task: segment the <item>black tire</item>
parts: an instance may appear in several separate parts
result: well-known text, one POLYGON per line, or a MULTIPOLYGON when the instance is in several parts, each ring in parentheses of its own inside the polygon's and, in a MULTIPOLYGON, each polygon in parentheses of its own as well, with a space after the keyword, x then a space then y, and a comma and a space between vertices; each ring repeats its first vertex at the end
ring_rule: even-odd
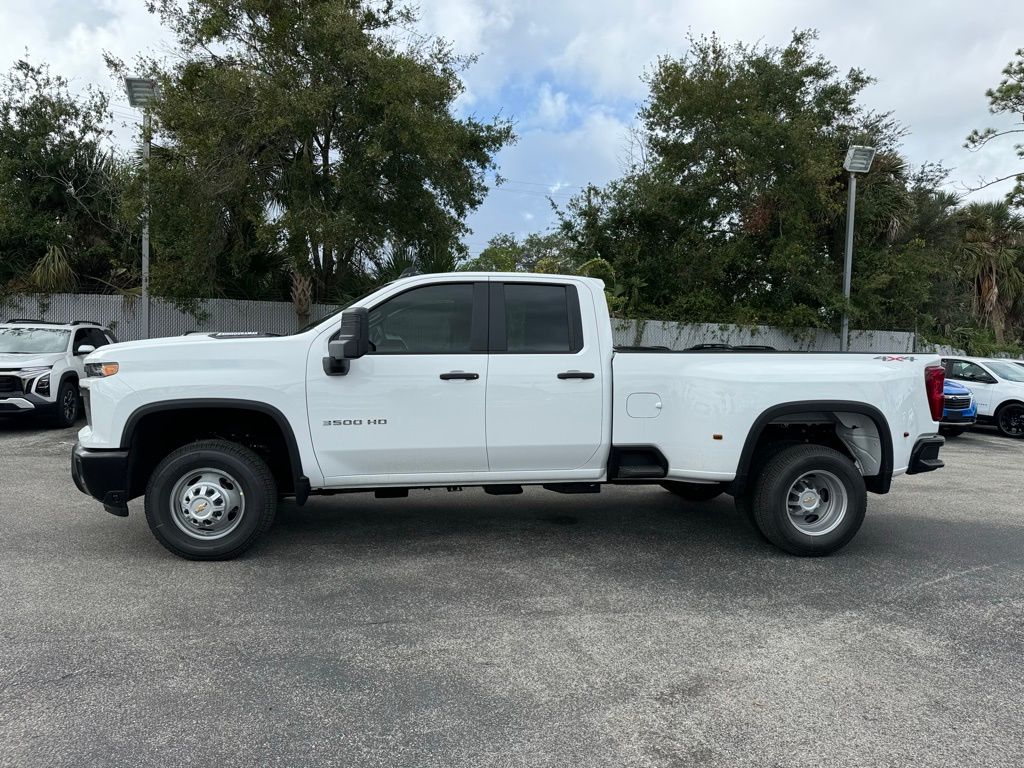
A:
POLYGON ((1000 407, 995 414, 994 420, 997 427, 1001 434, 1005 436, 1017 439, 1024 438, 1024 405, 1017 403, 1009 403, 1000 407))
MULTIPOLYGON (((863 521, 866 508, 866 490, 864 480, 852 460, 840 452, 826 446, 807 444, 786 448, 767 459, 754 481, 751 505, 756 526, 769 541, 784 551, 798 556, 822 556, 836 551, 846 545, 858 531, 863 521), (790 491, 801 477, 809 473, 824 473, 840 486, 846 497, 846 506, 833 527, 815 535, 804 532, 790 513, 788 507, 790 491)), ((825 488, 815 493, 822 500, 826 498, 825 488)), ((813 522, 809 516, 803 523, 813 522)))
MULTIPOLYGON (((145 493, 145 512, 148 523, 157 540, 172 553, 190 560, 225 560, 238 557, 256 542, 271 525, 276 511, 277 493, 275 480, 267 464, 253 451, 241 445, 223 440, 202 440, 179 448, 163 459, 150 477, 145 493), (219 538, 202 538, 202 528, 190 524, 172 511, 177 486, 196 483, 203 469, 221 471, 237 483, 242 502, 238 513, 240 520, 219 538), (191 473, 196 473, 196 479, 188 479, 191 473), (191 529, 193 533, 187 533, 183 528, 191 529)), ((224 487, 236 492, 235 486, 229 481, 224 487)))
POLYGON ((662 487, 679 497, 688 501, 699 502, 705 502, 715 499, 724 492, 720 484, 705 484, 676 481, 666 481, 661 483, 662 487))
POLYGON ((56 428, 71 428, 77 421, 79 416, 81 399, 77 383, 71 379, 67 379, 59 386, 52 416, 50 418, 50 423, 56 428))
POLYGON ((940 426, 939 431, 941 435, 952 438, 961 436, 963 433, 967 431, 968 427, 964 426, 953 427, 951 426, 940 426))

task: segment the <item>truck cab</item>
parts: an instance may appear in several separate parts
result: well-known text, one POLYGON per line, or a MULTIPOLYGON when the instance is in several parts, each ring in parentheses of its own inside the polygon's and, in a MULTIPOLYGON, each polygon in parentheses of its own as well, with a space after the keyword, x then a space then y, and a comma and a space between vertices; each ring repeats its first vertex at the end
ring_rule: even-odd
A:
POLYGON ((657 484, 691 501, 729 493, 772 542, 795 554, 823 554, 843 546, 861 525, 865 492, 886 493, 894 476, 939 468, 942 368, 930 356, 814 355, 759 351, 615 349, 602 282, 577 276, 469 272, 413 276, 395 281, 305 331, 286 337, 222 334, 133 342, 99 350, 88 357, 91 418, 74 452, 75 482, 116 514, 128 514, 127 501, 145 494, 147 519, 160 541, 177 554, 201 559, 235 556, 256 541, 281 494, 303 503, 309 495, 365 490, 392 497, 418 488, 479 486, 491 494, 516 494, 529 484, 565 493, 596 493, 604 483, 657 484))

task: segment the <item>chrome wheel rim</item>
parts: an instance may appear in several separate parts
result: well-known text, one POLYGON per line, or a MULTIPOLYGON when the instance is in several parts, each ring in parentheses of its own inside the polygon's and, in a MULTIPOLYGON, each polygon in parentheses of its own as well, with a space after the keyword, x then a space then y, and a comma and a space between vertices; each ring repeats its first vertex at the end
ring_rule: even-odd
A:
POLYGON ((194 538, 202 540, 214 540, 228 535, 238 527, 244 515, 245 499, 239 483, 228 473, 223 470, 212 468, 205 468, 190 471, 180 477, 173 487, 170 499, 170 511, 175 524, 181 531, 194 538))
POLYGON ((1024 409, 1019 406, 1011 406, 1006 408, 1001 412, 999 420, 1001 429, 1005 434, 1017 436, 1024 435, 1024 409))
POLYGON ((65 390, 61 403, 62 412, 66 421, 73 422, 77 414, 77 394, 74 389, 70 388, 65 390))
POLYGON ((811 536, 819 536, 827 534, 836 529, 845 518, 849 504, 846 488, 836 475, 827 471, 820 470, 803 473, 790 487, 786 500, 789 523, 801 533, 811 536))

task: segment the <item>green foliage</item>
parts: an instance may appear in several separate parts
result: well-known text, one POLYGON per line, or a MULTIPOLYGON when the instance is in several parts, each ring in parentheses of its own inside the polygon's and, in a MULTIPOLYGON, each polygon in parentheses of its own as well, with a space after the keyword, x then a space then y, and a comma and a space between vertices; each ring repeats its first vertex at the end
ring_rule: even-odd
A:
POLYGON ((70 96, 66 79, 50 73, 49 67, 20 60, 0 80, 0 284, 0 290, 67 290, 80 283, 93 290, 104 284, 129 284, 135 277, 124 270, 131 262, 132 245, 131 224, 121 216, 122 196, 128 169, 106 150, 108 112, 106 96, 89 90, 79 98, 70 96))
POLYGON ((566 273, 573 273, 573 266, 566 258, 565 240, 559 232, 527 235, 521 242, 512 234, 499 234, 491 238, 487 245, 477 258, 464 262, 461 268, 465 270, 483 271, 515 272, 546 271, 551 274, 566 273))
MULTIPOLYGON (((392 249, 411 248, 434 264, 455 264, 466 215, 480 204, 486 191, 484 174, 494 168, 493 154, 513 138, 508 122, 454 118, 451 107, 463 88, 457 72, 471 61, 454 55, 443 40, 414 38, 404 33, 416 18, 409 7, 355 0, 300 0, 280 4, 257 0, 160 0, 150 3, 177 38, 178 50, 169 63, 146 61, 142 67, 160 82, 162 96, 152 109, 162 150, 154 153, 150 186, 153 198, 154 280, 164 292, 181 294, 240 285, 256 293, 287 290, 292 266, 312 277, 316 299, 339 297, 383 270, 392 249)), ((124 65, 110 61, 117 73, 124 65)))

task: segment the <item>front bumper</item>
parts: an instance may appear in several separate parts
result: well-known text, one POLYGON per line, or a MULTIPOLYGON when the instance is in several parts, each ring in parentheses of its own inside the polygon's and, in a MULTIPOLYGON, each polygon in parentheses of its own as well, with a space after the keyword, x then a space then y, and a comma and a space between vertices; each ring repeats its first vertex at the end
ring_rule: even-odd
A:
POLYGON ((128 450, 90 450, 76 443, 72 452, 72 477, 77 488, 82 492, 100 501, 109 513, 119 516, 128 516, 128 450))
POLYGON ((21 414, 38 413, 53 410, 56 405, 55 401, 50 401, 33 393, 24 393, 0 397, 0 414, 6 415, 11 414, 21 414))
POLYGON ((906 474, 910 475, 915 474, 934 471, 944 467, 944 462, 938 458, 939 452, 946 439, 936 434, 930 434, 919 437, 912 451, 908 468, 906 474))

